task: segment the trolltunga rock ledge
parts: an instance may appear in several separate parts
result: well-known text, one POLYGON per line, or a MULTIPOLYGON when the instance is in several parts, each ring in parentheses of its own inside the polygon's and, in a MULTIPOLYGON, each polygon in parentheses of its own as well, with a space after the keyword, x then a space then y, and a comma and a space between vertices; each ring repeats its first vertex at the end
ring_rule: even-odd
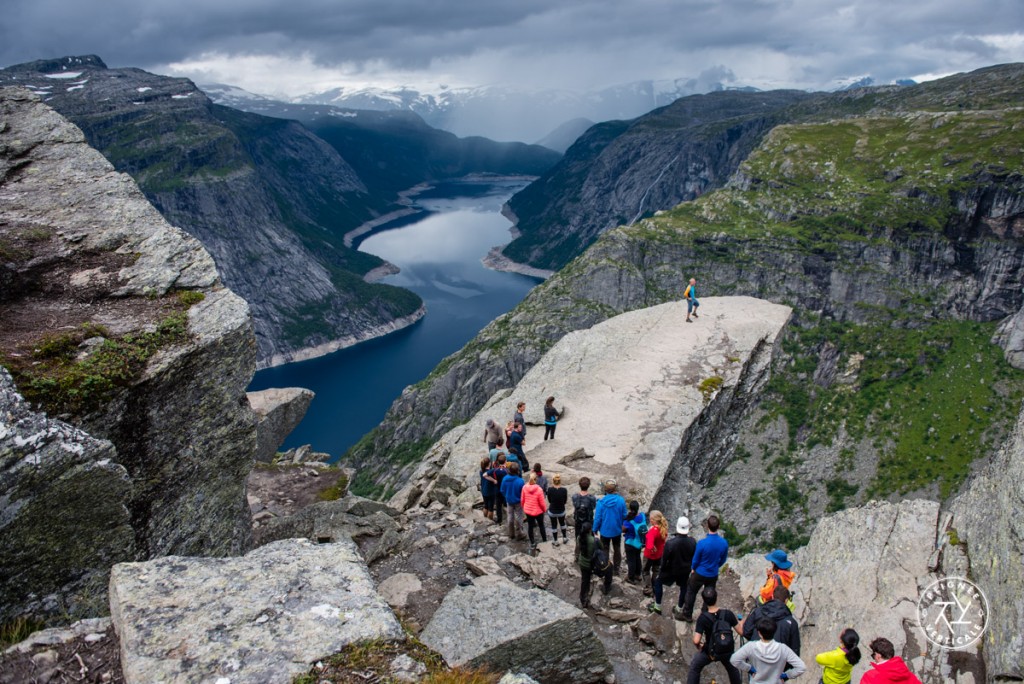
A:
POLYGON ((404 634, 393 613, 377 592, 353 542, 346 540, 330 544, 315 544, 305 539, 290 539, 269 544, 238 558, 194 558, 170 556, 142 563, 120 563, 112 569, 110 591, 112 621, 120 639, 124 677, 127 683, 176 682, 219 682, 231 684, 285 682, 308 670, 312 663, 356 641, 379 638, 400 639, 404 634))

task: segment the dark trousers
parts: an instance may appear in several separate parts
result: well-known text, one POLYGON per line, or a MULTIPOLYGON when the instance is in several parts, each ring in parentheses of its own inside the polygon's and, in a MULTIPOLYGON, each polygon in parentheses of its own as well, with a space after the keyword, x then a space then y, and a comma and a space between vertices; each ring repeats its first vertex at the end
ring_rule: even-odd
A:
POLYGON ((499 493, 495 495, 495 520, 500 526, 503 522, 505 509, 507 505, 505 498, 502 494, 499 493))
POLYGON ((739 671, 728 660, 720 661, 713 661, 705 652, 701 651, 692 660, 687 680, 687 684, 699 684, 701 673, 706 666, 714 662, 721 662, 725 669, 731 684, 741 684, 741 677, 739 671))
POLYGON ((647 575, 651 575, 652 582, 654 577, 657 577, 660 572, 661 563, 661 559, 654 559, 644 558, 644 563, 641 575, 646 581, 647 575))
POLYGON ((660 605, 663 597, 664 586, 674 584, 679 586, 679 596, 677 601, 677 605, 682 608, 686 594, 686 578, 663 578, 660 573, 655 573, 653 580, 653 588, 655 603, 660 605))
POLYGON ((628 574, 628 579, 633 580, 639 580, 642 568, 641 559, 642 550, 627 543, 625 546, 626 559, 628 574))
POLYGON ((581 578, 580 601, 581 606, 588 607, 590 602, 591 580, 594 575, 603 580, 602 592, 606 595, 611 591, 612 581, 612 568, 602 571, 581 568, 581 578))
POLYGON ((615 574, 618 574, 621 563, 622 551, 621 553, 622 539, 622 534, 614 537, 607 537, 601 536, 601 542, 606 553, 611 557, 613 556, 613 570, 615 574))
POLYGON ((534 528, 537 527, 539 528, 542 541, 547 542, 547 537, 544 522, 544 514, 542 513, 534 516, 528 515, 526 516, 528 529, 528 535, 531 546, 535 546, 534 528))
POLYGON ((545 432, 544 439, 545 441, 549 439, 554 439, 555 433, 556 425, 551 425, 545 424, 545 432))
MULTIPOLYGON (((706 577, 694 571, 692 571, 687 581, 686 592, 686 598, 682 608, 683 616, 688 618, 692 616, 694 606, 697 595, 701 592, 704 587, 716 587, 718 577, 706 577)), ((701 610, 706 610, 708 606, 704 603, 701 610)))

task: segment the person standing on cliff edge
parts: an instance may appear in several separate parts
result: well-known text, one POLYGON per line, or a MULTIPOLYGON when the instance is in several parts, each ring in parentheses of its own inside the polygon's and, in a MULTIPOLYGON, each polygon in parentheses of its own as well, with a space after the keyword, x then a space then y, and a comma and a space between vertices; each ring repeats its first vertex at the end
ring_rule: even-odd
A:
POLYGON ((696 282, 696 278, 691 278, 688 285, 685 289, 683 295, 687 302, 687 311, 686 322, 692 322, 691 315, 695 318, 699 317, 697 310, 700 305, 698 298, 697 300, 696 282))

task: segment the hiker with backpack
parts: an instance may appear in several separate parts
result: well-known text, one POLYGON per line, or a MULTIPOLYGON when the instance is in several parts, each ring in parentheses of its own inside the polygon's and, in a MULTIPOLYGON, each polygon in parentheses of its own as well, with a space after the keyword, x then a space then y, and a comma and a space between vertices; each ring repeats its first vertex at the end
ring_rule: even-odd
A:
POLYGON ((493 519, 498 525, 502 525, 507 503, 501 491, 501 485, 503 480, 508 474, 506 467, 506 454, 501 450, 493 461, 492 467, 487 474, 495 480, 495 512, 493 519))
POLYGON ((480 490, 483 501, 484 511, 485 517, 490 520, 494 520, 495 498, 497 481, 490 472, 491 468, 491 459, 485 456, 480 462, 480 490))
POLYGON ((613 556, 613 565, 615 575, 619 573, 621 562, 621 555, 622 529, 627 513, 627 508, 624 498, 617 493, 617 482, 610 478, 604 482, 605 495, 597 502, 594 515, 594 529, 600 536, 602 545, 607 553, 613 556))
POLYGON ((549 486, 549 482, 547 476, 544 475, 541 464, 535 463, 532 468, 533 473, 537 476, 537 485, 546 493, 549 486))
POLYGON ((750 673, 749 684, 774 684, 798 677, 806 671, 806 664, 788 646, 775 640, 776 625, 771 619, 765 618, 757 622, 756 629, 759 639, 747 643, 734 653, 729 662, 742 673, 750 673), (784 671, 787 666, 792 669, 784 671))
POLYGON ((549 506, 548 513, 550 520, 553 546, 557 547, 559 543, 558 538, 558 531, 560 526, 563 537, 563 543, 568 547, 566 518, 566 505, 568 498, 567 488, 561 486, 561 475, 557 473, 552 476, 552 483, 546 492, 549 506))
POLYGON ((699 317, 697 310, 700 304, 697 298, 696 279, 692 277, 684 291, 683 295, 687 303, 687 311, 686 322, 692 322, 691 317, 691 312, 693 317, 699 317))
POLYGON ((595 496, 588 491, 591 483, 589 478, 585 476, 579 479, 579 484, 580 492, 572 496, 572 501, 574 509, 574 530, 577 541, 581 535, 582 525, 585 523, 592 527, 594 518, 594 513, 597 504, 597 500, 595 496))
POLYGON ((609 559, 600 542, 594 535, 590 522, 583 522, 580 528, 575 551, 577 562, 581 572, 580 602, 581 608, 590 608, 591 581, 594 575, 603 580, 602 593, 606 596, 610 593, 612 582, 612 568, 609 559))
POLYGON ((707 587, 702 590, 702 599, 707 607, 698 617, 694 626, 693 643, 700 651, 692 660, 686 684, 699 684, 701 674, 705 667, 713 662, 720 662, 724 667, 731 684, 741 684, 740 672, 729 661, 735 650, 736 637, 739 633, 738 619, 732 611, 717 606, 718 597, 716 588, 707 587))
POLYGON ((511 463, 508 468, 508 475, 503 479, 500 490, 507 503, 508 523, 508 535, 512 541, 525 539, 523 532, 523 509, 521 501, 521 492, 525 485, 523 478, 519 476, 520 471, 518 463, 511 463))
POLYGON ((654 576, 653 582, 654 602, 648 605, 649 611, 660 615, 664 586, 674 584, 680 588, 678 603, 672 610, 674 616, 680 620, 682 616, 682 607, 685 599, 687 582, 690 573, 692 560, 696 546, 696 541, 689 536, 690 524, 687 517, 682 516, 677 519, 676 533, 666 542, 659 573, 654 576))
POLYGON ((535 540, 534 528, 539 527, 540 534, 542 541, 547 542, 546 528, 544 522, 544 517, 547 507, 543 489, 539 486, 537 472, 529 473, 529 478, 521 493, 522 506, 527 522, 531 554, 535 556, 539 545, 535 540))
POLYGON ((668 523, 663 514, 657 510, 652 510, 648 516, 650 525, 646 538, 643 552, 644 562, 641 575, 644 583, 644 594, 649 596, 653 594, 653 579, 660 571, 661 561, 666 541, 668 537, 668 523))
POLYGON ((642 569, 641 561, 643 548, 648 530, 648 525, 645 514, 639 511, 640 506, 638 501, 632 499, 629 503, 627 516, 623 524, 622 530, 626 556, 627 570, 626 582, 633 584, 639 583, 642 569))
POLYGON ((852 677, 852 668, 861 660, 861 654, 859 648, 859 636, 856 631, 851 628, 846 628, 839 634, 839 646, 834 650, 817 654, 815 658, 816 662, 824 668, 821 680, 822 684, 850 684, 852 677))
POLYGON ((766 570, 766 580, 759 593, 758 602, 762 604, 772 600, 775 586, 781 585, 789 590, 796 574, 790 570, 793 564, 788 558, 786 552, 781 549, 775 549, 764 557, 772 564, 766 570))
POLYGON ((776 625, 776 629, 773 633, 775 640, 787 646, 796 654, 800 655, 801 645, 798 624, 787 605, 790 595, 788 590, 783 586, 777 586, 774 591, 772 600, 764 604, 756 606, 740 625, 744 638, 752 641, 756 627, 762 619, 768 619, 776 625))

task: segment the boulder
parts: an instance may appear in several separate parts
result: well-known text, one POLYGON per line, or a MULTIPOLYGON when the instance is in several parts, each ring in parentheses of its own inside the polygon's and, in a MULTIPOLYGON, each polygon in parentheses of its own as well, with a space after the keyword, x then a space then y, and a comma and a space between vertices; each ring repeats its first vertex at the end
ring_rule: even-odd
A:
POLYGON ((1003 348, 1005 357, 1008 363, 1019 369, 1024 369, 1024 307, 1002 321, 991 341, 1003 348))
POLYGON ((375 639, 399 640, 404 636, 397 619, 374 588, 371 578, 352 541, 319 545, 305 540, 285 540, 261 547, 243 557, 216 559, 172 556, 141 563, 120 563, 112 569, 110 591, 112 621, 120 639, 123 671, 126 683, 177 682, 229 682, 233 684, 289 681, 308 670, 311 664, 357 641, 375 639))
POLYGON ((592 623, 585 613, 545 591, 521 589, 504 578, 489 576, 475 579, 472 585, 455 587, 447 595, 420 637, 422 642, 442 655, 450 666, 487 667, 494 671, 511 671, 528 675, 540 681, 577 682, 599 682, 612 670, 601 642, 594 633, 592 623), (495 615, 501 616, 502 630, 494 631, 495 615))
POLYGON ((392 608, 399 609, 403 608, 407 605, 410 595, 422 591, 422 585, 418 576, 411 573, 397 573, 382 581, 378 587, 379 593, 392 608))
POLYGON ((291 515, 265 521, 265 525, 260 531, 260 542, 265 543, 282 539, 303 538, 323 542, 335 541, 346 538, 379 537, 377 548, 383 543, 388 547, 374 550, 376 555, 383 555, 395 547, 400 541, 400 524, 396 519, 398 512, 386 505, 352 495, 348 495, 335 501, 319 502, 306 507, 291 515))
POLYGON ((272 461, 282 443, 301 421, 315 395, 312 391, 302 388, 275 388, 246 394, 250 405, 257 417, 257 443, 255 459, 259 462, 268 463, 272 461))

